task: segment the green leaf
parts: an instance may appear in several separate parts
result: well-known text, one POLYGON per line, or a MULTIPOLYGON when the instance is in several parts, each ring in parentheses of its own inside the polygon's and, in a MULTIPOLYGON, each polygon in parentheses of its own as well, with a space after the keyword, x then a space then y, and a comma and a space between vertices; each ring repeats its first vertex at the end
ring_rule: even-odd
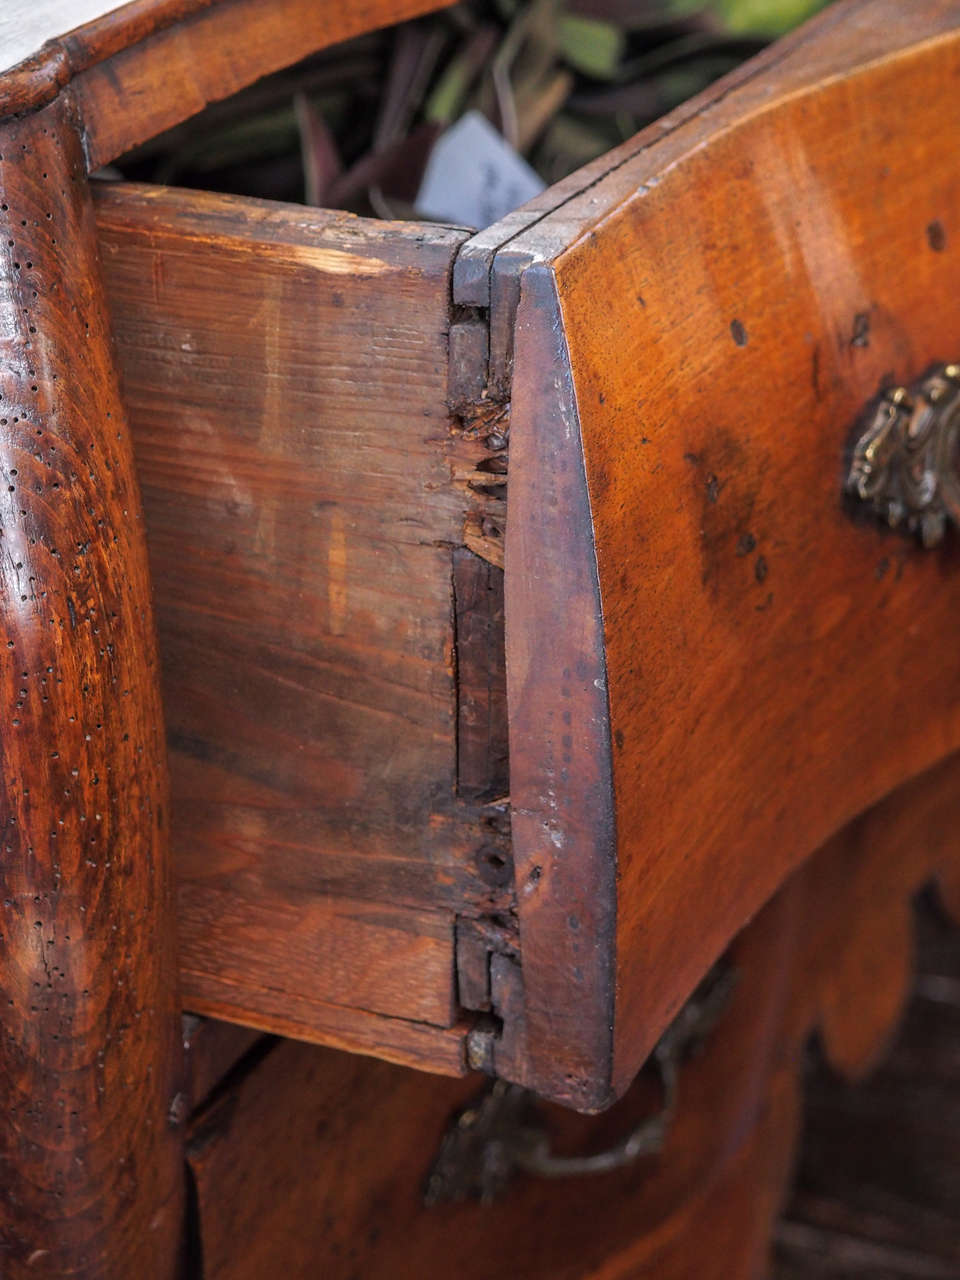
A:
POLYGON ((781 35, 802 23, 825 6, 828 0, 713 0, 711 7, 721 19, 729 31, 773 37, 781 35))
POLYGON ((563 57, 575 69, 594 78, 607 79, 613 78, 624 52, 625 40, 623 32, 610 24, 575 14, 561 14, 558 19, 557 26, 558 42, 563 57))

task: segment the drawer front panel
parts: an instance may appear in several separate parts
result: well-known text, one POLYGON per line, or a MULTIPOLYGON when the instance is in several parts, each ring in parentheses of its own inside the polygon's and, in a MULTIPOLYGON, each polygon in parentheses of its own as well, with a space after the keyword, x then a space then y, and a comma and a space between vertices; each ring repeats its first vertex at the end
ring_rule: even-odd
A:
MULTIPOLYGON (((890 382, 909 382, 960 353, 960 181, 951 136, 960 102, 960 5, 936 3, 905 7, 877 1, 841 4, 729 81, 628 144, 577 193, 563 195, 494 251, 488 298, 493 334, 514 305, 510 504, 507 538, 507 649, 512 733, 512 793, 528 1056, 547 1046, 537 1074, 566 1042, 569 1071, 610 1043, 610 1077, 595 1069, 593 1102, 621 1091, 712 960, 790 871, 856 813, 960 744, 960 546, 953 532, 933 551, 851 509, 843 490, 853 437, 863 409, 890 382), (561 529, 578 542, 556 563, 549 559, 561 529)), ((511 363, 490 347, 500 377, 511 363)))

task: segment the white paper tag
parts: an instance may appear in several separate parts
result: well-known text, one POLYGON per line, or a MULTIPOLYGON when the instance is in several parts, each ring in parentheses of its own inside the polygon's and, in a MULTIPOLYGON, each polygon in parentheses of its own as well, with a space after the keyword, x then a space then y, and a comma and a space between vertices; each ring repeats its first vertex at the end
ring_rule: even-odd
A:
POLYGON ((544 190, 545 183, 479 111, 471 111, 449 128, 436 142, 431 153, 415 205, 424 216, 482 230, 544 190))

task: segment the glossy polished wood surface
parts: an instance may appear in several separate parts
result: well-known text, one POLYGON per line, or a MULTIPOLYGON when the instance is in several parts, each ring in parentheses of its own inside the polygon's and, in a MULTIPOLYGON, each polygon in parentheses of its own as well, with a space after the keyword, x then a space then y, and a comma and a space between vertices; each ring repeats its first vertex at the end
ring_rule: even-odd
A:
POLYGON ((528 985, 526 1044, 559 1045, 579 1026, 589 1059, 601 1027, 572 1017, 558 995, 579 981, 602 992, 605 964, 616 964, 612 1060, 592 1074, 596 1101, 622 1090, 709 963, 787 874, 856 813, 960 744, 960 659, 953 637, 960 600, 960 552, 954 537, 933 553, 851 515, 842 499, 845 451, 859 412, 889 380, 907 381, 960 349, 959 176, 947 137, 960 83, 960 5, 940 2, 913 6, 855 1, 838 5, 761 60, 608 157, 612 167, 508 242, 504 253, 519 281, 506 565, 508 681, 513 723, 547 725, 538 758, 532 738, 513 760, 514 850, 519 886, 536 872, 536 889, 518 894, 522 959, 528 985), (573 569, 566 611, 557 574, 539 571, 555 534, 543 466, 562 478, 584 471, 592 521, 571 564, 596 562, 599 602, 592 612, 573 569), (602 930, 583 936, 583 913, 561 914, 573 863, 606 868, 583 885, 617 881, 616 898, 592 917, 616 917, 615 961, 602 930), (597 779, 597 795, 612 790, 616 839, 602 804, 580 805, 583 771, 565 766, 564 750, 596 760, 610 747, 613 771, 597 779), (559 412, 556 388, 571 377, 576 414, 559 412), (558 957, 559 974, 526 963, 534 950, 558 957), (545 651, 540 620, 555 615, 558 644, 545 651), (552 387, 542 369, 545 338, 554 344, 552 387), (589 629, 602 617, 602 664, 589 629), (594 704, 606 676, 610 708, 594 704))
POLYGON ((183 1181, 179 1093, 179 1001, 176 989, 173 897, 167 846, 170 816, 164 735, 144 531, 128 426, 115 369, 80 141, 60 103, 3 130, 0 165, 0 465, 4 474, 0 538, 2 733, 1 964, 3 1036, 0 1040, 0 1269, 4 1276, 170 1277, 179 1247, 183 1181))
POLYGON ((932 887, 948 919, 960 924, 955 888, 960 869, 960 757, 956 753, 888 795, 831 840, 795 878, 803 885, 804 908, 819 924, 803 936, 798 964, 807 977, 807 990, 796 997, 791 1018, 800 1039, 812 1025, 818 1026, 829 1062, 849 1079, 861 1078, 878 1062, 909 993, 914 947, 909 897, 925 885, 932 887))

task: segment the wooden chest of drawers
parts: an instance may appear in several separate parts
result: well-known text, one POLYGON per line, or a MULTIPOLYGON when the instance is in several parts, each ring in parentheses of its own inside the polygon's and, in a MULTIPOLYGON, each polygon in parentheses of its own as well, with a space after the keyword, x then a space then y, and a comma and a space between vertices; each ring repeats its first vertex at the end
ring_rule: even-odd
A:
MULTIPOLYGON (((56 42, 5 77, 2 140, 4 553, 7 987, 13 1015, 0 1067, 19 1086, 12 1161, 45 1142, 53 1109, 85 1115, 109 1085, 121 1126, 152 1116, 139 1156, 154 1169, 125 1207, 113 1181, 100 1244, 111 1266, 134 1256, 145 1204, 178 1209, 176 1135, 157 1120, 175 1089, 178 1008, 451 1076, 481 1069, 585 1112, 618 1099, 709 967, 795 870, 858 814, 960 747, 960 659, 951 624, 960 609, 956 539, 889 532, 849 489, 851 450, 886 392, 960 356, 960 182, 950 137, 960 66, 957 4, 848 0, 633 139, 486 231, 384 221, 203 193, 87 181, 121 151, 308 50, 429 5, 354 6, 157 3, 134 3, 56 42)), ((35 1240, 62 1169, 55 1150, 16 1230, 35 1240)), ((80 1143, 98 1189, 116 1143, 104 1127, 80 1143)), ((950 441, 953 373, 928 408, 950 441)), ((947 863, 939 849, 902 878, 907 889, 947 863)))

